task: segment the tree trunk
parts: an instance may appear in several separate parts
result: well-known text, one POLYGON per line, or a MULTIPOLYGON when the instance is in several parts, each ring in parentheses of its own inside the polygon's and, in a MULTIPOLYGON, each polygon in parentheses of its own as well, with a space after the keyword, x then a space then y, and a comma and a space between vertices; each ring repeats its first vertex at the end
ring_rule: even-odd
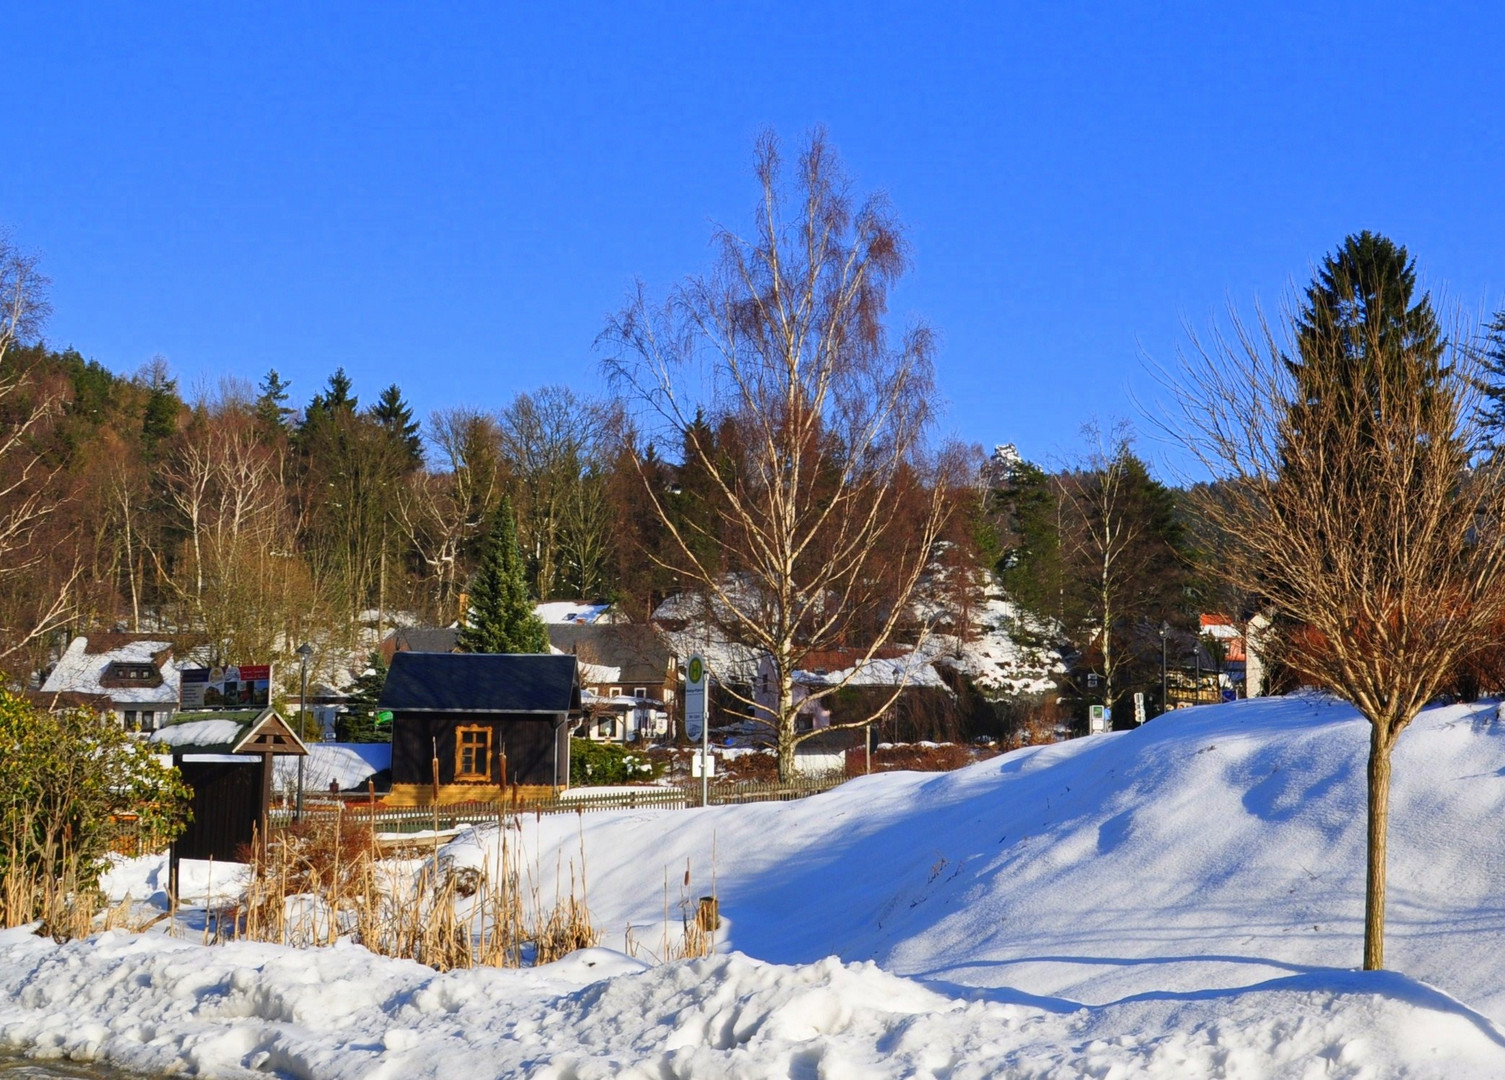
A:
POLYGON ((777 674, 779 682, 777 709, 777 735, 778 779, 782 782, 789 782, 794 778, 796 766, 795 752, 797 744, 796 731, 797 710, 794 706, 793 681, 791 666, 787 661, 780 664, 777 674))
POLYGON ((1383 968, 1384 927, 1385 919, 1387 834, 1391 772, 1391 752, 1393 740, 1387 739, 1381 725, 1372 723, 1370 752, 1368 764, 1367 867, 1364 954, 1364 970, 1379 970, 1383 968))

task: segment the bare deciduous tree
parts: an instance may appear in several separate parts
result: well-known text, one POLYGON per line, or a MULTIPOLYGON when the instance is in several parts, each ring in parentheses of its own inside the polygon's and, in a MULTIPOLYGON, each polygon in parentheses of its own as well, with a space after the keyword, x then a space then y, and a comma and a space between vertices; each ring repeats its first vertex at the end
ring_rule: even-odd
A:
MULTIPOLYGON (((635 457, 644 491, 670 541, 656 560, 709 600, 700 609, 719 612, 735 640, 772 658, 775 705, 771 716, 756 715, 773 729, 782 778, 793 774, 796 746, 815 733, 797 731, 796 674, 812 651, 844 647, 855 651, 858 668, 905 635, 923 640, 927 621, 915 602, 950 509, 950 474, 927 453, 925 435, 931 415, 933 337, 922 324, 891 340, 884 323, 888 291, 908 264, 902 232, 885 200, 875 196, 857 206, 823 133, 815 132, 799 158, 793 182, 786 189, 776 140, 766 134, 757 145, 756 172, 762 193, 751 238, 720 229, 716 269, 679 287, 662 309, 651 306, 642 290, 601 336, 613 353, 606 365, 617 386, 645 404, 671 436, 664 445, 684 445, 685 465, 710 477, 707 521, 675 515, 640 453, 635 457), (698 405, 711 424, 695 423, 698 405), (705 555, 708 540, 718 559, 705 555)), ((812 689, 816 699, 839 693, 851 675, 812 689)), ((902 685, 877 705, 874 717, 895 701, 902 685)))
POLYGON ((596 503, 604 494, 603 486, 589 484, 593 468, 601 462, 600 444, 610 416, 599 404, 579 397, 566 386, 545 386, 534 392, 520 394, 500 415, 502 450, 513 481, 512 490, 519 541, 528 558, 531 584, 537 598, 545 601, 569 586, 579 587, 578 579, 566 581, 561 567, 567 555, 561 549, 578 535, 580 526, 606 517, 596 503))
POLYGON ((1062 505, 1073 521, 1063 532, 1067 558, 1080 572, 1104 685, 1103 699, 1110 709, 1115 705, 1123 659, 1115 648, 1115 636, 1125 615, 1125 593, 1131 588, 1134 575, 1142 571, 1141 560, 1134 559, 1145 523, 1129 506, 1130 454, 1127 431, 1115 430, 1109 443, 1098 426, 1089 425, 1085 432, 1093 444, 1084 468, 1064 475, 1058 486, 1062 505))
POLYGON ((430 418, 427 435, 438 467, 413 472, 399 492, 396 514, 404 534, 432 580, 435 611, 444 623, 456 618, 460 584, 468 574, 467 556, 473 555, 491 514, 500 502, 504 477, 498 424, 492 415, 462 407, 434 412, 430 418))
POLYGON ((63 410, 64 388, 34 379, 30 371, 17 369, 11 361, 13 348, 35 338, 49 311, 45 296, 48 281, 38 271, 35 257, 20 252, 4 233, 0 233, 0 578, 10 585, 0 616, 7 625, 0 627, 0 660, 12 655, 66 622, 72 610, 73 592, 84 563, 75 553, 70 568, 51 568, 54 572, 39 575, 38 567, 72 548, 72 537, 40 537, 43 526, 55 517, 67 494, 55 481, 59 470, 49 465, 39 448, 41 436, 63 410), (19 582, 35 587, 16 588, 19 582))
POLYGON ((1495 466, 1469 462, 1477 420, 1469 350, 1455 347, 1443 366, 1441 337, 1396 331, 1416 310, 1378 310, 1386 293, 1383 288, 1361 291, 1340 334, 1312 334, 1312 306, 1292 321, 1290 340, 1263 320, 1194 343, 1168 384, 1178 403, 1169 425, 1220 482, 1199 507, 1223 542, 1214 567, 1232 585, 1256 596, 1292 630, 1279 643, 1279 658, 1298 675, 1354 704, 1372 725, 1368 769, 1367 873, 1364 966, 1382 968, 1391 754, 1402 731, 1468 658, 1491 640, 1505 611, 1505 491, 1495 466))

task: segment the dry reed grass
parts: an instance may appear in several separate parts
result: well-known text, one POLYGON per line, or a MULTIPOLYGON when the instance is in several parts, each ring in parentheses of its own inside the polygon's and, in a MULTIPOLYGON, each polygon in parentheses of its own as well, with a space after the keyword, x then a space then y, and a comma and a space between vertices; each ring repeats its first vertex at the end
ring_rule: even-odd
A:
POLYGON ((649 960, 654 963, 665 963, 708 956, 714 952, 720 924, 719 899, 717 892, 715 847, 713 842, 712 866, 709 895, 696 896, 692 884, 692 867, 688 858, 680 884, 677 902, 671 908, 669 878, 665 876, 662 929, 658 951, 651 950, 636 935, 634 927, 629 923, 625 932, 624 952, 635 958, 649 960), (679 933, 674 935, 671 913, 676 908, 678 912, 679 933))
POLYGON ((377 954, 414 960, 440 970, 484 966, 517 967, 529 962, 544 963, 600 942, 586 903, 583 838, 579 865, 568 863, 568 892, 563 889, 564 865, 557 867, 554 902, 545 903, 536 866, 525 867, 519 822, 504 812, 498 816, 499 852, 496 866, 487 855, 479 867, 460 866, 441 855, 436 835, 426 856, 416 860, 383 859, 374 832, 368 827, 347 828, 337 813, 285 831, 247 853, 252 875, 242 904, 217 921, 215 940, 230 936, 301 946, 327 945, 346 935, 377 954))

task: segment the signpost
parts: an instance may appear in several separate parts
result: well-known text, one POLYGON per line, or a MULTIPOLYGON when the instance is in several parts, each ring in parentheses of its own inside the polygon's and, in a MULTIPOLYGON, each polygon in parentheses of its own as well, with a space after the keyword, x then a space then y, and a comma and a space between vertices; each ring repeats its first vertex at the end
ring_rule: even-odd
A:
POLYGON ((691 740, 698 739, 702 743, 699 771, 702 781, 702 806, 708 805, 709 777, 712 768, 709 750, 709 726, 706 714, 706 671, 704 659, 698 652, 689 658, 686 673, 684 710, 686 734, 691 740))
POLYGON ((1146 713, 1145 694, 1137 691, 1134 695, 1134 703, 1135 723, 1142 725, 1146 720, 1146 713))
POLYGON ((1101 705, 1091 705, 1089 711, 1089 733, 1095 734, 1107 732, 1110 728, 1110 713, 1106 707, 1101 705))

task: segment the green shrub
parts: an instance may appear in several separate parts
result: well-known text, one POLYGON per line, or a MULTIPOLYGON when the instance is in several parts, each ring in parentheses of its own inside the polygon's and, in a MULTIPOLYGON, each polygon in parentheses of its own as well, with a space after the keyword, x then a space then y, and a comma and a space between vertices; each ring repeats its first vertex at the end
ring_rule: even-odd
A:
POLYGON ((0 691, 0 761, 5 762, 6 782, 0 786, 0 926, 16 926, 40 917, 55 927, 64 909, 77 910, 82 895, 91 892, 105 863, 112 815, 133 813, 151 849, 178 836, 189 816, 189 795, 176 770, 159 764, 154 748, 127 735, 113 718, 87 710, 52 712, 36 709, 21 697, 0 691))
POLYGON ((588 739, 572 738, 570 742, 570 782, 572 786, 608 785, 648 781, 658 776, 663 769, 642 754, 631 752, 619 744, 594 742, 588 739))

